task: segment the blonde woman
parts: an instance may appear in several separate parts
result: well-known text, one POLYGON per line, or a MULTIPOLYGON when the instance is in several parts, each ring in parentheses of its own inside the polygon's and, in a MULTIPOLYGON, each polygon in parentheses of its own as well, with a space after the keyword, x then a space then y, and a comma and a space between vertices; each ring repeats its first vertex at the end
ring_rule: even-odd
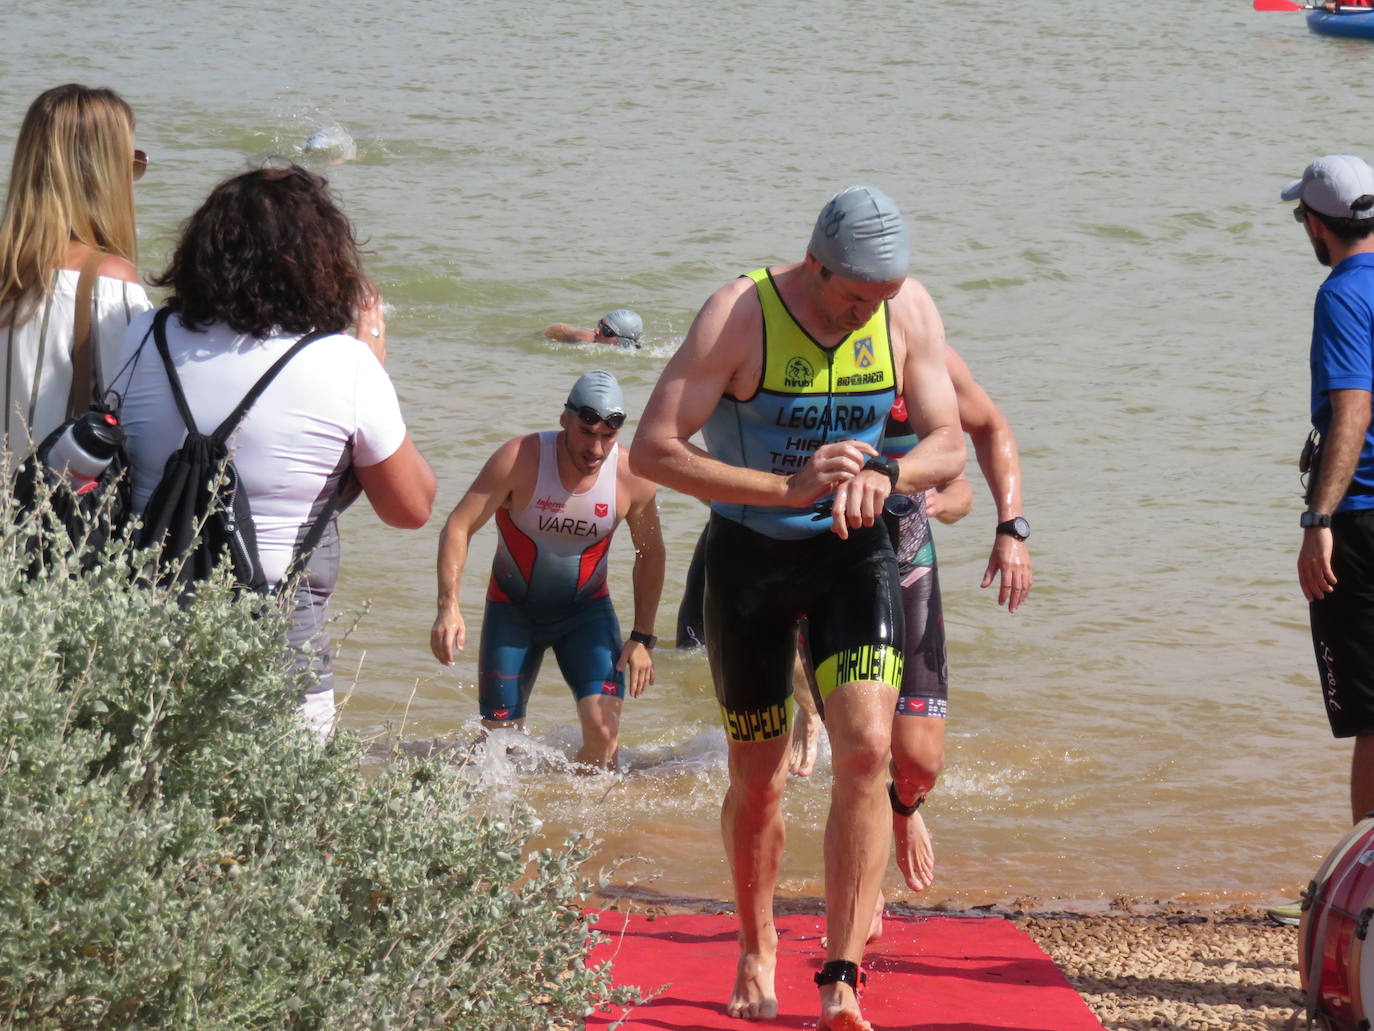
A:
POLYGON ((134 116, 129 106, 115 91, 68 84, 45 91, 29 107, 16 142, 10 181, 0 225, 0 342, 3 346, 3 365, 0 370, 8 448, 21 456, 65 419, 72 385, 72 351, 78 278, 83 266, 97 251, 108 255, 99 265, 92 292, 90 327, 91 396, 99 395, 113 379, 125 329, 133 317, 152 307, 136 276, 136 242, 133 185, 146 167, 147 156, 133 148, 134 116))

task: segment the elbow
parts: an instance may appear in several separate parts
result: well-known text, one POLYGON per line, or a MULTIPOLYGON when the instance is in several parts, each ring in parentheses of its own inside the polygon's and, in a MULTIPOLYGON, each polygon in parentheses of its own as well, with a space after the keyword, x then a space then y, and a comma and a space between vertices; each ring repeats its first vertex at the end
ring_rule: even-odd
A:
POLYGON ((641 441, 636 439, 634 447, 630 450, 629 461, 631 472, 640 477, 653 481, 658 482, 659 465, 661 448, 652 441, 641 441))

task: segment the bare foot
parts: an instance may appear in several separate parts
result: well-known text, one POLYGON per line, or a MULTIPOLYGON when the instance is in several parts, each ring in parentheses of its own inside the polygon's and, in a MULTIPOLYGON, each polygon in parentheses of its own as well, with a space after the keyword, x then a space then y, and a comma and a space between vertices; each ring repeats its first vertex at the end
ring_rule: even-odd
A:
POLYGON ((809 777, 814 770, 818 755, 820 720, 816 714, 799 704, 796 711, 796 716, 790 740, 789 773, 799 777, 809 777))
MULTIPOLYGON (((867 942, 872 943, 881 937, 883 930, 883 922, 885 906, 885 898, 881 889, 877 896, 868 934, 867 942)), ((828 945, 828 936, 821 936, 820 947, 824 950, 828 945)))
POLYGON ((881 889, 878 893, 867 939, 870 943, 879 939, 882 935, 885 899, 881 889))
POLYGON ((848 984, 837 983, 821 987, 821 1013, 817 1031, 873 1031, 872 1026, 861 1014, 856 995, 848 984))
POLYGON ((749 1020, 770 1019, 777 1017, 778 1007, 774 984, 776 957, 757 954, 741 953, 738 963, 736 981, 727 1012, 732 1017, 749 1020))
POLYGON ((934 868, 935 864, 932 843, 921 813, 917 811, 908 817, 893 813, 894 843, 898 865, 910 890, 921 891, 933 884, 934 868))

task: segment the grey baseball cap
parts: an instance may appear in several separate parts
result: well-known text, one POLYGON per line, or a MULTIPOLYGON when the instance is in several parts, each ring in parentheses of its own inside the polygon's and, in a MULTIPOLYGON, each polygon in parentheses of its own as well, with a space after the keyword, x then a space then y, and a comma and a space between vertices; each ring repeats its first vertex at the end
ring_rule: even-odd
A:
POLYGON ((1319 213, 1337 218, 1356 219, 1374 218, 1374 170, 1364 159, 1349 155, 1329 155, 1320 158, 1308 165, 1301 178, 1291 182, 1281 191, 1281 199, 1287 201, 1300 199, 1305 206, 1319 213))
POLYGON ((628 309, 617 309, 606 314, 602 320, 615 336, 623 340, 638 344, 643 333, 643 320, 635 311, 628 309))
POLYGON ((582 375, 576 382, 571 390, 566 403, 569 408, 576 409, 587 407, 593 410, 603 419, 616 414, 624 416, 625 412, 623 393, 617 380, 612 374, 603 370, 592 370, 582 375))
POLYGON ((807 250, 825 267, 844 278, 868 282, 887 282, 905 277, 909 272, 910 252, 907 230, 900 211, 892 199, 876 188, 859 185, 846 188, 832 197, 820 212, 807 250))

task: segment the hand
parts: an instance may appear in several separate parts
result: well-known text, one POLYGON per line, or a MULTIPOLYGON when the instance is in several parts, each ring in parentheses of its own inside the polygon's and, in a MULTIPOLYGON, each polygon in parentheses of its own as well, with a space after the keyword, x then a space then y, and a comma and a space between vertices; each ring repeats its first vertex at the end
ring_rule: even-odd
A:
POLYGON ((385 320, 382 297, 374 288, 371 293, 367 302, 358 312, 354 335, 368 345, 380 363, 384 364, 387 352, 385 320))
POLYGON ((465 647, 465 624, 457 605, 440 605, 431 633, 430 642, 431 650, 440 663, 447 665, 454 665, 454 650, 462 651, 465 647))
POLYGON ((627 640, 623 646, 620 658, 615 667, 618 672, 627 672, 627 689, 630 696, 636 698, 642 696, 646 687, 655 682, 655 674, 651 649, 639 641, 627 640))
POLYGON ((1330 528, 1313 527, 1305 530, 1297 564, 1299 581, 1306 599, 1310 602, 1319 600, 1331 593, 1337 583, 1337 579, 1331 567, 1332 537, 1330 528))
POLYGON ((818 448, 800 471, 788 477, 785 505, 798 508, 807 507, 842 483, 858 475, 867 459, 878 454, 874 448, 862 441, 849 440, 830 443, 818 448))
POLYGON ((1030 592, 1033 582, 1032 567, 1026 543, 1006 534, 997 534, 993 548, 980 586, 986 588, 991 585, 995 577, 1000 574, 1001 579, 997 602, 999 606, 1006 604, 1010 613, 1014 613, 1030 592))
POLYGON ((871 526, 883 513, 884 503, 891 492, 891 482, 887 475, 877 470, 868 470, 839 485, 834 492, 831 531, 843 539, 847 539, 851 528, 871 526))

